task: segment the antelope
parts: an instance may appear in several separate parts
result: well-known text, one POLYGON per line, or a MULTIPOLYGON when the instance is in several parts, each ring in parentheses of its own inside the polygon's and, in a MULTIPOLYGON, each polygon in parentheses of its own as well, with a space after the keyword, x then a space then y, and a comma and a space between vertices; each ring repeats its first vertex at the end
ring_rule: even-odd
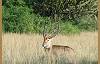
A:
MULTIPOLYGON (((66 60, 70 62, 66 64, 76 64, 75 58, 75 54, 74 49, 68 46, 60 45, 52 45, 52 41, 53 39, 56 35, 57 34, 49 35, 45 34, 47 33, 43 33, 43 36, 44 40, 42 44, 43 47, 45 51, 46 52, 50 55, 53 55, 51 57, 55 57, 56 59, 56 57, 65 55, 64 58, 65 56, 69 59, 68 60, 66 60)), ((51 59, 52 59, 53 58, 51 58, 51 59)))

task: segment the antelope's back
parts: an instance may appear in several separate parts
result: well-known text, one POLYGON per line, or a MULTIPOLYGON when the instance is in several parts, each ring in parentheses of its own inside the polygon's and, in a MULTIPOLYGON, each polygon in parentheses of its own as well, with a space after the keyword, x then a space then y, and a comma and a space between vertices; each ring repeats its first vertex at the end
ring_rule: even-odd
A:
POLYGON ((74 54, 74 49, 68 46, 55 45, 52 45, 52 50, 56 52, 62 53, 73 52, 74 54))

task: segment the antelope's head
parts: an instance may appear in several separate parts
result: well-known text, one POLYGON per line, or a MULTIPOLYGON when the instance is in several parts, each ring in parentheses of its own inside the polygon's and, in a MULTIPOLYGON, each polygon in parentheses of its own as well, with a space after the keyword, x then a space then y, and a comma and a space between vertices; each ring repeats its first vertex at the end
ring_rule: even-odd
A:
POLYGON ((54 36, 55 37, 57 35, 47 36, 47 34, 43 34, 44 40, 42 46, 45 48, 50 48, 52 44, 52 40, 54 36))

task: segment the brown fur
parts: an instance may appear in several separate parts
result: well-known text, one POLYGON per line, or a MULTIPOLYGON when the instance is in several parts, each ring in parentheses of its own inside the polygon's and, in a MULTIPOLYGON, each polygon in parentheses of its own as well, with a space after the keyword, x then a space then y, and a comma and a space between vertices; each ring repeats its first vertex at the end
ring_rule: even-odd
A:
POLYGON ((58 58, 57 57, 65 55, 64 58, 66 55, 66 58, 70 59, 68 61, 72 63, 70 64, 76 64, 75 59, 75 54, 74 49, 68 46, 55 45, 52 45, 51 48, 45 48, 45 51, 49 54, 53 56, 54 58, 58 58))
POLYGON ((53 46, 50 48, 45 48, 45 51, 50 52, 51 50, 52 53, 56 53, 56 56, 59 52, 60 53, 70 52, 70 51, 74 53, 74 49, 68 46, 55 45, 51 45, 53 46))

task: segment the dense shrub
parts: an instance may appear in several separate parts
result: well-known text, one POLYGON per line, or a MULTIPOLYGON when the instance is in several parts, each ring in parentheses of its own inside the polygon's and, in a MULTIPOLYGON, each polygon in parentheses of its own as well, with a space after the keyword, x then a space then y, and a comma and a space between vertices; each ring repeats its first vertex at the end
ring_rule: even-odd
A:
POLYGON ((73 34, 81 32, 80 31, 78 27, 79 26, 73 25, 71 24, 73 23, 67 22, 63 23, 61 25, 61 33, 63 34, 67 34, 65 33, 69 34, 73 34))
POLYGON ((3 29, 6 33, 6 31, 9 32, 7 31, 12 32, 25 32, 27 28, 27 24, 30 19, 29 16, 30 18, 30 10, 26 7, 20 7, 22 6, 19 7, 15 6, 17 7, 12 6, 11 8, 7 8, 5 5, 3 8, 3 29))
POLYGON ((70 19, 75 21, 73 22, 77 22, 78 21, 76 20, 82 16, 87 15, 93 15, 97 16, 97 0, 26 0, 29 4, 30 6, 31 4, 34 10, 34 12, 38 13, 43 16, 54 16, 52 15, 56 14, 62 19, 70 19))
POLYGON ((43 29, 45 25, 47 27, 45 28, 47 32, 52 32, 52 29, 56 27, 57 24, 56 23, 54 18, 52 18, 56 13, 58 17, 57 20, 58 21, 60 22, 58 23, 60 27, 60 29, 59 27, 60 33, 64 34, 68 33, 72 34, 73 33, 79 33, 81 31, 93 31, 97 30, 97 1, 95 0, 80 0, 82 1, 74 0, 76 1, 69 0, 71 1, 63 0, 54 0, 56 1, 50 0, 51 1, 47 0, 3 0, 3 8, 2 6, 3 16, 2 14, 3 18, 2 24, 3 26, 3 32, 16 32, 23 33, 23 32, 27 33, 31 32, 36 33, 42 33, 44 29, 43 29))
POLYGON ((87 16, 83 16, 80 20, 80 24, 79 22, 78 26, 81 31, 96 31, 98 29, 97 24, 97 20, 94 19, 94 17, 87 16))

